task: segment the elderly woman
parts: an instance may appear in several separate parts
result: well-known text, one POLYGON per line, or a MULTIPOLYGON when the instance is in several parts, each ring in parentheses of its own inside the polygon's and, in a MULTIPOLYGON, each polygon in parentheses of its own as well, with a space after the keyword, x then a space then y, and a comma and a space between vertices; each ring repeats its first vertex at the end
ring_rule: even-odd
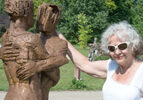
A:
MULTIPOLYGON (((143 81, 142 77, 143 71, 142 72, 143 66, 143 62, 136 57, 142 53, 142 42, 141 38, 133 27, 125 21, 124 21, 117 24, 114 24, 107 28, 105 32, 103 33, 101 41, 101 45, 102 49, 105 53, 106 54, 110 55, 111 59, 102 61, 96 61, 92 62, 88 61, 88 58, 87 58, 80 53, 68 42, 69 53, 68 51, 68 53, 72 60, 75 65, 80 69, 89 75, 99 78, 106 78, 106 83, 105 81, 102 91, 104 101, 105 100, 133 100, 137 100, 142 99, 143 95, 143 81)), ((61 33, 59 33, 59 37, 67 41, 61 33)))

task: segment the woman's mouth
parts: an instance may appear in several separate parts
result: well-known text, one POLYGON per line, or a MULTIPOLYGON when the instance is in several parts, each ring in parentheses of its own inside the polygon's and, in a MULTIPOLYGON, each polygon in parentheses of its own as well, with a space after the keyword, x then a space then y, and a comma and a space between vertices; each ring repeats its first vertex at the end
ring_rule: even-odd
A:
POLYGON ((123 58, 123 56, 116 56, 118 57, 114 57, 119 60, 123 58))

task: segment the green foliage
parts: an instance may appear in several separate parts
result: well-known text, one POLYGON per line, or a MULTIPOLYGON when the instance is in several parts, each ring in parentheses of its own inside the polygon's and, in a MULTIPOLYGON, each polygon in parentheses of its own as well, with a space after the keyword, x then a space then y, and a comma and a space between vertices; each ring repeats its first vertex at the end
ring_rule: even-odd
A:
MULTIPOLYGON (((3 15, 4 11, 4 0, 0 0, 0 15, 3 15)), ((5 28, 0 26, 0 37, 1 38, 5 31, 6 31, 5 28)), ((0 43, 1 43, 1 39, 0 39, 0 43)))
POLYGON ((4 10, 4 0, 0 0, 0 12, 1 14, 4 10))
MULTIPOLYGON (((80 41, 79 38, 79 34, 78 16, 80 13, 84 13, 86 16, 87 22, 89 26, 90 24, 90 29, 94 31, 89 34, 93 37, 87 42, 93 42, 93 38, 95 37, 99 39, 102 33, 107 26, 113 23, 121 21, 126 20, 135 27, 142 37, 143 35, 143 0, 33 0, 34 4, 34 20, 36 20, 36 15, 38 6, 43 3, 55 4, 59 6, 60 7, 62 11, 62 15, 59 23, 57 26, 57 30, 63 33, 66 38, 73 43, 77 43, 80 41)), ((3 12, 4 3, 4 0, 0 0, 0 13, 3 12)), ((34 27, 29 30, 33 32, 38 32, 36 29, 35 25, 34 27)))
POLYGON ((59 3, 59 5, 62 9, 62 16, 60 21, 58 25, 58 30, 62 32, 69 41, 74 42, 79 42, 79 35, 78 18, 77 18, 80 13, 84 13, 86 16, 88 23, 88 25, 91 25, 91 30, 93 30, 92 34, 91 32, 92 37, 90 41, 88 42, 93 42, 92 39, 93 37, 97 37, 99 39, 102 33, 107 26, 113 23, 121 21, 126 20, 131 24, 137 29, 141 36, 143 35, 143 5, 142 0, 124 0, 126 1, 120 0, 71 0, 73 1, 67 0, 61 0, 57 3, 59 3))
POLYGON ((1 59, 0 61, 0 91, 3 90, 4 91, 8 90, 8 85, 9 87, 8 82, 6 76, 4 72, 2 61, 1 59))
POLYGON ((88 25, 88 22, 86 18, 85 14, 79 14, 78 17, 78 24, 79 32, 78 30, 79 34, 79 43, 77 43, 81 46, 79 47, 85 48, 86 47, 88 42, 92 36, 90 35, 89 34, 93 31, 89 28, 91 28, 91 25, 88 25))
POLYGON ((106 0, 105 3, 106 6, 111 13, 112 11, 117 9, 117 6, 114 1, 110 0, 106 0))
POLYGON ((85 85, 83 80, 76 80, 75 77, 72 81, 72 83, 71 88, 76 89, 85 89, 86 87, 86 85, 85 85))
MULTIPOLYGON (((36 28, 36 24, 34 23, 34 26, 27 31, 29 31, 35 33, 39 33, 39 32, 36 28)), ((37 21, 34 20, 35 23, 37 21)))
POLYGON ((136 3, 136 5, 133 10, 134 15, 133 13, 134 18, 133 16, 132 18, 132 23, 133 25, 137 30, 142 37, 143 37, 143 0, 136 0, 135 5, 136 3))
POLYGON ((143 35, 143 0, 124 0, 126 1, 120 0, 110 0, 114 2, 117 7, 116 9, 112 11, 113 10, 109 11, 108 22, 112 24, 112 23, 121 21, 125 20, 129 22, 129 23, 135 27, 141 36, 143 35))
POLYGON ((34 4, 34 18, 36 18, 36 17, 38 6, 44 3, 50 3, 49 0, 33 0, 34 4))
MULTIPOLYGON (((74 42, 79 42, 79 33, 78 20, 78 16, 80 13, 84 13, 85 14, 87 19, 88 25, 91 25, 91 30, 93 30, 93 32, 91 34, 93 38, 95 37, 99 38, 100 36, 100 34, 107 25, 108 25, 107 20, 108 15, 107 8, 105 5, 105 0, 70 0, 61 0, 60 2, 60 6, 62 10, 62 16, 60 21, 58 25, 58 30, 64 34, 64 35, 69 41, 74 42)), ((91 42, 92 42, 92 40, 88 41, 91 42)))
POLYGON ((3 26, 0 31, 0 39, 2 36, 6 31, 6 30, 3 26))

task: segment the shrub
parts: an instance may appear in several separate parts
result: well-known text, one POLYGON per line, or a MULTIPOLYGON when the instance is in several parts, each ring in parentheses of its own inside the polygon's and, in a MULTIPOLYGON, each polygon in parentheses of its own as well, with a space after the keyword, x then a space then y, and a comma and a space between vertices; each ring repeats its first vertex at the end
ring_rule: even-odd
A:
POLYGON ((84 81, 82 80, 76 80, 75 77, 72 81, 72 83, 71 88, 74 89, 83 89, 87 87, 84 83, 84 81))

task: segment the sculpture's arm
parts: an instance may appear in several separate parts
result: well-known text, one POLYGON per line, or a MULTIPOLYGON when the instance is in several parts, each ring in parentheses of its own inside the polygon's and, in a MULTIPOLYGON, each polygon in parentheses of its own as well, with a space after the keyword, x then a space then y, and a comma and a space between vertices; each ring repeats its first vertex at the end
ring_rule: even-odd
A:
POLYGON ((38 72, 48 69, 61 66, 67 63, 68 63, 68 58, 67 60, 66 55, 68 50, 67 46, 67 42, 64 41, 60 43, 63 44, 59 46, 62 46, 59 48, 62 48, 58 50, 55 56, 53 55, 49 55, 47 52, 40 39, 36 39, 36 43, 34 44, 39 44, 35 46, 34 50, 39 57, 40 58, 37 58, 41 60, 37 60, 36 64, 37 66, 37 72, 38 72))
POLYGON ((30 50, 28 51, 32 51, 36 56, 36 57, 32 59, 39 61, 37 60, 40 60, 46 59, 50 56, 49 55, 42 43, 42 42, 38 35, 34 34, 31 34, 31 41, 26 43, 26 47, 30 50))
POLYGON ((53 68, 61 66, 67 63, 68 63, 68 59, 66 57, 67 49, 68 51, 67 44, 66 46, 65 44, 66 48, 64 46, 63 50, 60 50, 59 54, 56 55, 58 56, 49 56, 51 55, 45 56, 47 55, 40 52, 45 52, 43 50, 45 49, 43 48, 42 47, 42 43, 40 48, 40 43, 41 41, 38 42, 35 43, 39 45, 38 46, 34 46, 34 52, 39 56, 40 56, 39 59, 41 60, 32 61, 28 61, 25 65, 20 67, 17 72, 17 74, 20 80, 21 79, 26 79, 35 74, 39 72, 44 71, 44 70, 53 68), (47 57, 47 59, 40 58, 41 57, 43 56, 45 58, 47 57))
POLYGON ((20 67, 17 71, 17 76, 20 80, 24 80, 27 79, 35 74, 45 70, 48 69, 49 69, 61 66, 67 63, 68 63, 68 59, 61 55, 60 56, 54 57, 49 57, 48 59, 44 60, 36 61, 38 62, 32 61, 28 61, 25 65, 20 67))
POLYGON ((68 63, 68 59, 64 56, 62 55, 58 55, 60 56, 51 57, 45 60, 38 61, 37 64, 37 68, 38 66, 37 71, 39 72, 44 70, 53 68, 62 66, 63 65, 67 63, 68 63))

